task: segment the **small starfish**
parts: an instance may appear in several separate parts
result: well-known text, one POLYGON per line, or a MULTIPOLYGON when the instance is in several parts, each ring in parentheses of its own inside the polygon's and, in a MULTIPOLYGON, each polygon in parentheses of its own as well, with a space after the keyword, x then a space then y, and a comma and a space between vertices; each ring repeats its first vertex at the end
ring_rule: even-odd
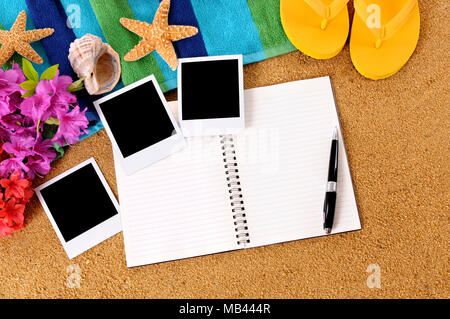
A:
POLYGON ((165 60, 172 70, 176 69, 178 64, 177 57, 173 46, 172 41, 176 41, 196 35, 198 31, 197 27, 174 25, 168 25, 168 15, 170 7, 170 0, 163 0, 160 5, 156 13, 152 24, 135 20, 124 18, 119 19, 121 24, 130 31, 144 38, 129 52, 125 55, 124 60, 127 61, 135 61, 140 59, 155 50, 159 53, 161 57, 165 60))
POLYGON ((0 51, 0 68, 11 58, 15 51, 30 61, 38 64, 42 64, 43 60, 31 46, 30 43, 41 39, 53 34, 54 30, 53 28, 38 29, 26 31, 26 21, 27 17, 24 9, 19 14, 10 31, 4 30, 0 30, 0 44, 2 44, 0 51))

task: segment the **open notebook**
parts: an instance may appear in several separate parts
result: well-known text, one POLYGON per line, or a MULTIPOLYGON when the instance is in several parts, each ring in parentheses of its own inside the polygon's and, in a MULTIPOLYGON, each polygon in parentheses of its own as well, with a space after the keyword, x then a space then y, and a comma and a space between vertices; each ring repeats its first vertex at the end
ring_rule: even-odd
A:
MULTIPOLYGON (((277 243, 324 235, 322 210, 326 186, 329 156, 333 128, 339 125, 331 84, 328 77, 325 77, 245 90, 246 129, 244 134, 237 136, 192 137, 187 139, 188 145, 185 149, 131 176, 126 176, 118 160, 115 163, 127 263, 129 267, 233 250, 277 243)), ((340 152, 337 205, 333 233, 352 231, 361 228, 344 145, 340 136, 340 152)), ((176 114, 176 102, 171 102, 170 107, 176 114)))

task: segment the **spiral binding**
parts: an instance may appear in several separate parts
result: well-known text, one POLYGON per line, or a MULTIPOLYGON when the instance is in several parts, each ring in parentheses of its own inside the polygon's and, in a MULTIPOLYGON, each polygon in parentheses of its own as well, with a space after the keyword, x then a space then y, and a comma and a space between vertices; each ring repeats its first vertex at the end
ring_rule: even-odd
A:
POLYGON ((233 137, 229 135, 227 136, 221 136, 222 152, 223 158, 227 184, 229 196, 231 204, 236 234, 237 242, 238 245, 250 243, 249 235, 244 204, 238 168, 233 137))

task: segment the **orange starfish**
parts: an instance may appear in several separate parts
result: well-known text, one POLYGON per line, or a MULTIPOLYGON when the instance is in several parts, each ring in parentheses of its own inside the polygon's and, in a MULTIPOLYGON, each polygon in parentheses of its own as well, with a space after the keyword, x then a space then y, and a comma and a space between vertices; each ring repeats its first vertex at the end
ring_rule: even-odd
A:
POLYGON ((26 20, 27 18, 25 10, 19 13, 19 14, 10 31, 6 30, 0 30, 0 44, 2 44, 0 51, 0 68, 11 58, 15 51, 30 61, 38 64, 42 64, 43 60, 31 46, 30 43, 41 39, 53 34, 54 30, 53 28, 38 29, 26 31, 26 20))
POLYGON ((172 41, 176 41, 196 35, 198 31, 197 27, 174 25, 168 25, 168 15, 170 7, 170 0, 163 0, 160 5, 156 13, 152 24, 135 20, 124 18, 119 19, 121 24, 130 31, 144 38, 129 52, 125 55, 124 60, 127 61, 136 61, 152 52, 155 49, 174 71, 178 64, 177 57, 173 46, 172 41))

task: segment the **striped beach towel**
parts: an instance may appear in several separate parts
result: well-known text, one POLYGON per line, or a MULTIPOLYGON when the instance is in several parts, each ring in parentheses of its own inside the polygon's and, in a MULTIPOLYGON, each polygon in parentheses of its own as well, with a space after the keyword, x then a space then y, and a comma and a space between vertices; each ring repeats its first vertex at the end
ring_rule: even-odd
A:
MULTIPOLYGON (((61 73, 74 76, 67 58, 70 42, 88 33, 97 35, 110 44, 120 55, 122 60, 122 80, 118 87, 130 84, 151 74, 155 75, 163 91, 174 89, 177 85, 176 71, 172 71, 158 53, 154 52, 136 62, 125 62, 122 57, 139 42, 140 38, 127 30, 118 22, 121 17, 140 20, 151 23, 161 0, 13 0, 0 3, 0 28, 10 28, 21 9, 28 13, 27 29, 51 27, 55 28, 55 34, 32 45, 44 60, 43 64, 35 67, 41 72, 51 65, 59 64, 61 73)), ((295 50, 282 29, 279 13, 279 0, 172 0, 169 15, 169 24, 190 25, 200 29, 197 35, 174 43, 178 58, 232 54, 243 54, 245 64, 259 61, 295 50)), ((91 103, 100 97, 84 96, 79 97, 80 104, 87 107, 90 122, 89 131, 83 138, 95 133, 103 127, 91 103)), ((12 58, 18 60, 17 56, 12 58)))

